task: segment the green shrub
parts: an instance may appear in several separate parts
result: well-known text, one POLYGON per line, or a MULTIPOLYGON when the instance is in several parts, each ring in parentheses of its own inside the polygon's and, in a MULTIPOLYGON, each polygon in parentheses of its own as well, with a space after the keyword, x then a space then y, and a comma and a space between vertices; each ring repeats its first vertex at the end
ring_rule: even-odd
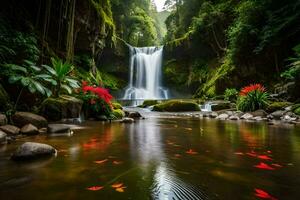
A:
POLYGON ((254 111, 260 109, 264 109, 266 108, 268 104, 268 100, 269 96, 265 89, 262 85, 258 84, 254 84, 243 88, 241 91, 237 101, 237 109, 241 111, 254 111))
POLYGON ((121 104, 116 102, 114 102, 112 103, 113 109, 118 109, 123 110, 123 108, 121 104))
POLYGON ((224 93, 224 100, 227 101, 231 101, 236 102, 238 95, 238 91, 234 88, 227 88, 224 93))
POLYGON ((159 112, 165 111, 172 112, 189 111, 200 111, 200 109, 199 105, 193 102, 180 101, 176 100, 170 100, 172 101, 165 102, 160 104, 154 105, 153 110, 156 111, 161 111, 159 112))
POLYGON ((145 100, 141 106, 139 107, 145 108, 151 106, 153 106, 159 103, 158 100, 145 100))
POLYGON ((300 107, 298 107, 298 108, 294 110, 294 113, 300 116, 300 107))
POLYGON ((292 104, 289 102, 273 102, 269 104, 266 109, 267 112, 271 113, 277 110, 281 110, 285 108, 286 107, 290 106, 292 104))
POLYGON ((124 111, 120 109, 115 109, 117 110, 113 110, 113 116, 117 119, 121 119, 126 116, 125 115, 124 111))

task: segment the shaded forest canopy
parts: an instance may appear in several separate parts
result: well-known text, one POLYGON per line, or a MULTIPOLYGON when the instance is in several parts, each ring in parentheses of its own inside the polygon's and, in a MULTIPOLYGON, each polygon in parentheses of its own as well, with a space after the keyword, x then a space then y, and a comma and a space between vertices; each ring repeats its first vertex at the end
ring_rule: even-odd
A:
MULTIPOLYGON (((39 65, 50 63, 50 57, 61 58, 75 65, 78 78, 83 79, 92 74, 104 86, 113 90, 122 89, 127 83, 128 50, 123 41, 135 46, 165 45, 164 75, 166 84, 170 87, 179 90, 183 88, 187 89, 196 97, 202 98, 215 96, 223 93, 226 88, 240 88, 246 84, 258 82, 263 83, 270 91, 287 83, 294 82, 293 87, 290 91, 292 100, 300 99, 295 88, 299 88, 299 63, 294 63, 299 61, 300 27, 300 0, 265 0, 261 1, 255 0, 167 0, 165 6, 166 10, 160 13, 156 11, 154 3, 150 0, 29 0, 13 0, 3 2, 0 11, 0 65, 9 64, 23 65, 28 60, 39 65)), ((1 84, 8 90, 7 80, 2 77, 1 84)))

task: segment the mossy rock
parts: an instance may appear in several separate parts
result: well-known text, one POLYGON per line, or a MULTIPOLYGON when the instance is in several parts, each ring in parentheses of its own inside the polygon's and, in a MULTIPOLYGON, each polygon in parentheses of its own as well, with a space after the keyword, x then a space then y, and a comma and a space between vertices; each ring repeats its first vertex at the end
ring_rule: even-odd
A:
POLYGON ((121 104, 116 102, 114 102, 112 103, 113 109, 117 109, 116 110, 118 109, 123 110, 123 108, 121 104))
POLYGON ((278 110, 285 110, 283 109, 293 104, 289 102, 273 102, 269 104, 266 109, 267 112, 270 113, 274 112, 278 110))
POLYGON ((154 105, 153 110, 156 111, 162 112, 164 111, 171 112, 196 111, 200 111, 200 108, 198 104, 197 103, 184 101, 171 100, 160 104, 154 105))
POLYGON ((124 111, 120 109, 115 109, 117 110, 113 110, 113 114, 116 118, 117 119, 123 119, 121 118, 125 117, 125 112, 124 111))
POLYGON ((144 108, 148 107, 153 106, 159 103, 159 101, 157 100, 145 100, 142 105, 138 106, 144 108))
POLYGON ((232 107, 230 102, 229 101, 225 101, 219 100, 221 101, 212 101, 212 103, 211 107, 212 111, 217 111, 229 109, 232 107))
POLYGON ((65 95, 61 95, 60 97, 56 98, 50 97, 44 100, 44 101, 41 106, 40 110, 41 114, 47 118, 49 120, 57 121, 66 118, 78 118, 82 108, 83 103, 82 100, 76 98, 71 96, 65 95))

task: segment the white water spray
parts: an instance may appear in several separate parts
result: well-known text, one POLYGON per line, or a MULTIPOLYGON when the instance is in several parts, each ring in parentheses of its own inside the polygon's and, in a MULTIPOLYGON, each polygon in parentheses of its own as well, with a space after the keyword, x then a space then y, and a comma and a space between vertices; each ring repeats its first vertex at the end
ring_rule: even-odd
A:
POLYGON ((159 47, 143 47, 141 48, 129 46, 130 52, 130 59, 129 84, 126 88, 125 93, 123 99, 130 100, 160 99, 168 99, 168 90, 163 88, 161 79, 162 75, 162 66, 163 46, 159 47))

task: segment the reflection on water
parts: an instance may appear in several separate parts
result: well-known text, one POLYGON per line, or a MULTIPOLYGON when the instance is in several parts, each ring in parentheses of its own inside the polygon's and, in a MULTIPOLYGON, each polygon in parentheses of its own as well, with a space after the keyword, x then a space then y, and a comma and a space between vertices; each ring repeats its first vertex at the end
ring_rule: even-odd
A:
POLYGON ((300 181, 300 127, 288 126, 272 126, 262 123, 233 122, 212 120, 180 118, 165 119, 161 118, 150 118, 131 124, 88 122, 84 124, 85 129, 75 129, 73 137, 49 137, 45 136, 31 137, 31 141, 47 143, 58 149, 58 155, 54 158, 25 163, 16 163, 8 159, 11 153, 27 138, 10 145, 2 146, 0 152, 0 199, 7 197, 11 199, 136 199, 257 199, 299 199, 300 181), (96 190, 87 190, 88 187, 96 190), (116 188, 119 184, 121 188, 116 188))

